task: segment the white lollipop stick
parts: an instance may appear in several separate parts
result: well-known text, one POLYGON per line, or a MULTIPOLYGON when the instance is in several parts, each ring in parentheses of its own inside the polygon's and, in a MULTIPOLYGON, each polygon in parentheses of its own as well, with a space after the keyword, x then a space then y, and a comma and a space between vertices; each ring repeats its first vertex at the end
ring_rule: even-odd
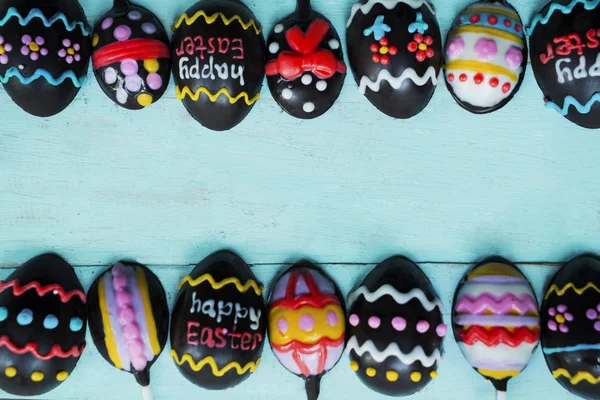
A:
POLYGON ((141 388, 142 396, 142 400, 152 400, 152 394, 151 390, 149 386, 142 386, 141 388))
POLYGON ((496 391, 497 395, 496 400, 507 400, 507 396, 506 392, 502 391, 496 391))

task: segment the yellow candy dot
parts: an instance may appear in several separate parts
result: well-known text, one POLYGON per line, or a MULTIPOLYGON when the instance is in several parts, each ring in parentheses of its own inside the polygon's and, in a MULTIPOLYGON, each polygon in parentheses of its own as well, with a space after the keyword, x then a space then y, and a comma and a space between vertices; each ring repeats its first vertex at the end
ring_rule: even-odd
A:
POLYGON ((351 370, 356 371, 358 371, 359 367, 358 363, 356 361, 352 361, 351 360, 350 365, 351 370))
POLYGON ((390 49, 386 46, 382 46, 379 50, 380 53, 383 54, 387 54, 389 50, 390 49))
POLYGON ((10 378, 12 378, 16 376, 17 374, 17 370, 16 368, 11 366, 12 367, 7 367, 5 370, 5 375, 10 378))
POLYGON ((73 55, 75 54, 75 50, 74 49, 69 47, 67 50, 67 52, 69 55, 73 55))
POLYGON ((556 321, 561 324, 565 322, 565 320, 564 316, 559 314, 559 315, 556 316, 556 321))
POLYGON ((419 382, 421 379, 421 373, 417 372, 412 372, 414 373, 411 373, 410 377, 413 382, 419 382))
POLYGON ((94 47, 97 46, 98 42, 99 42, 99 38, 98 34, 95 34, 93 35, 92 44, 94 47))
POLYGON ((60 371, 56 376, 56 379, 61 382, 65 381, 68 377, 69 376, 68 372, 64 371, 60 371))
POLYGON ((420 43, 418 46, 419 50, 425 51, 426 49, 427 51, 427 45, 424 43, 420 43))
POLYGON ((370 367, 366 369, 366 372, 367 376, 372 377, 374 377, 376 375, 376 371, 375 368, 370 367))
POLYGON ((388 381, 393 382, 397 381, 399 376, 398 372, 391 370, 390 370, 386 372, 386 377, 388 381))
POLYGON ((39 48, 38 44, 34 42, 30 42, 29 45, 30 50, 35 51, 39 51, 40 48, 39 48))
POLYGON ((152 104, 152 96, 148 94, 144 93, 141 93, 137 98, 138 103, 144 107, 146 107, 152 104))
POLYGON ((434 370, 435 371, 431 371, 430 374, 431 378, 435 379, 436 378, 438 377, 438 372, 434 370))
POLYGON ((159 68, 159 64, 158 60, 154 59, 149 59, 143 61, 144 68, 149 72, 157 72, 159 68))
POLYGON ((0 55, 5 54, 5 50, 3 45, 2 47, 0 44, 0 55))
POLYGON ((42 372, 38 371, 35 372, 31 374, 31 380, 35 382, 39 382, 43 380, 44 379, 44 375, 42 372))

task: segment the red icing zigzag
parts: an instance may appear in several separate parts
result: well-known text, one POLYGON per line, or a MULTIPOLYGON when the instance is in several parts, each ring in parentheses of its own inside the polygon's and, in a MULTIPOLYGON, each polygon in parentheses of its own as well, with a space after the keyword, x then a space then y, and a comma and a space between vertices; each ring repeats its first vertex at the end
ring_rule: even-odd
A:
POLYGON ((512 332, 507 329, 508 328, 496 326, 486 330, 484 327, 475 325, 466 330, 461 329, 458 331, 459 335, 465 344, 470 345, 480 342, 489 347, 493 347, 502 344, 515 348, 524 342, 532 344, 539 340, 540 332, 538 328, 530 330, 528 327, 521 327, 515 328, 512 332))
POLYGON ((63 303, 68 302, 73 296, 78 296, 84 304, 86 301, 86 296, 84 292, 80 290, 75 290, 67 292, 58 284, 54 284, 43 286, 38 282, 34 281, 20 287, 18 280, 8 281, 10 282, 0 281, 0 292, 4 291, 8 288, 12 288, 13 294, 16 296, 20 296, 27 291, 33 289, 37 292, 39 296, 43 296, 49 293, 56 291, 63 303))
POLYGON ((10 340, 8 336, 0 336, 0 347, 6 346, 11 352, 21 355, 28 353, 32 354, 38 359, 46 361, 56 357, 60 358, 79 357, 85 349, 85 342, 80 347, 74 346, 69 350, 64 352, 58 344, 54 345, 49 352, 45 355, 40 354, 37 348, 37 344, 33 342, 27 344, 21 348, 16 345, 10 340))

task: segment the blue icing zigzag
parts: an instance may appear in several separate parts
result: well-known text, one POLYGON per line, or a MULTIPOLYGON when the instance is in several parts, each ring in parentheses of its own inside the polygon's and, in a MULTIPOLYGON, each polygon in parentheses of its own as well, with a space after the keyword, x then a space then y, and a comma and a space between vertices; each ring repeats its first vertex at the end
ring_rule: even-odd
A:
POLYGON ((21 83, 25 84, 29 84, 35 80, 41 78, 45 78, 51 85, 56 86, 62 84, 65 80, 70 79, 76 88, 80 88, 86 77, 78 78, 72 70, 63 72, 58 78, 54 78, 50 72, 44 69, 37 69, 31 77, 24 77, 17 67, 10 67, 4 76, 0 75, 0 83, 4 84, 8 82, 10 78, 14 77, 18 78, 21 83))
POLYGON ((45 17, 41 10, 36 8, 32 9, 24 19, 15 7, 10 7, 7 11, 6 15, 0 20, 0 26, 4 26, 12 17, 17 17, 21 26, 26 26, 33 18, 38 18, 42 20, 43 24, 48 28, 58 21, 62 21, 68 31, 74 31, 78 25, 79 26, 84 36, 89 36, 90 32, 88 31, 84 22, 69 22, 64 14, 60 12, 57 13, 49 20, 45 17))
POLYGON ((587 103, 583 105, 576 100, 573 96, 569 96, 565 97, 563 107, 561 108, 555 103, 549 100, 545 105, 546 108, 554 109, 564 116, 568 114, 568 110, 570 106, 574 106, 580 114, 588 114, 595 103, 600 101, 600 93, 595 93, 587 103))
POLYGON ((570 14, 573 10, 576 5, 580 3, 583 3, 586 10, 593 10, 600 4, 600 0, 572 0, 570 4, 566 6, 554 3, 550 5, 549 9, 546 15, 542 17, 541 13, 535 16, 533 20, 531 25, 527 31, 531 35, 538 23, 545 25, 556 11, 560 11, 564 14, 570 14))
POLYGON ((577 345, 564 347, 550 348, 544 348, 543 350, 544 354, 553 354, 561 352, 571 352, 584 350, 600 350, 600 344, 581 344, 577 345))

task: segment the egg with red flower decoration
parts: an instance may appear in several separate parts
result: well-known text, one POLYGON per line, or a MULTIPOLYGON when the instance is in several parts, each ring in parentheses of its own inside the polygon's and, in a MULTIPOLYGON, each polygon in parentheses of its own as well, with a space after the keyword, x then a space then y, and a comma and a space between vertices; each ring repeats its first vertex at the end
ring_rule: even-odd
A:
POLYGON ((320 381, 323 375, 337 364, 343 352, 345 340, 345 312, 341 294, 335 283, 313 264, 307 261, 300 261, 281 275, 274 284, 269 301, 269 313, 268 328, 270 344, 277 359, 289 371, 305 379, 308 400, 317 400, 320 390, 320 381))

